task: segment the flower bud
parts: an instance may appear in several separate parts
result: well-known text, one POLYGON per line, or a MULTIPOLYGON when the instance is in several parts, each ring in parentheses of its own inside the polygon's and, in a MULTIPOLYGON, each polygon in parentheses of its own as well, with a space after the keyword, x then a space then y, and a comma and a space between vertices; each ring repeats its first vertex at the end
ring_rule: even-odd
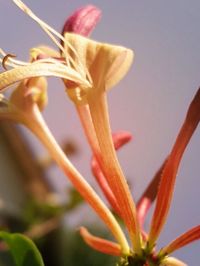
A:
POLYGON ((92 31, 101 17, 101 12, 99 9, 92 5, 88 5, 76 11, 69 17, 65 23, 62 31, 62 35, 63 35, 67 32, 71 32, 79 34, 85 36, 89 36, 92 31))
POLYGON ((21 82, 11 95, 10 101, 18 107, 24 111, 28 111, 29 108, 35 103, 37 104, 40 110, 43 110, 47 103, 47 82, 45 78, 43 77, 37 77, 33 78, 27 79, 21 82))

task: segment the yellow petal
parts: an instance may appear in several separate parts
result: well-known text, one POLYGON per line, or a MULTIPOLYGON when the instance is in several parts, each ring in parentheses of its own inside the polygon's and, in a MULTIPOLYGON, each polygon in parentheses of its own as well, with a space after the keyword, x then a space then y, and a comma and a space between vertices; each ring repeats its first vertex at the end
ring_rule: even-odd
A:
POLYGON ((56 63, 51 63, 39 62, 40 61, 24 66, 20 66, 0 74, 0 91, 3 91, 5 88, 14 83, 30 77, 47 76, 53 76, 71 80, 83 86, 89 87, 90 85, 87 80, 83 78, 75 71, 69 67, 66 66, 58 62, 56 63))
POLYGON ((167 258, 163 261, 161 265, 164 266, 188 266, 188 265, 181 261, 173 257, 169 257, 167 258))
MULTIPOLYGON (((133 59, 133 53, 131 50, 121 46, 112 45, 104 43, 97 42, 89 39, 82 36, 71 33, 65 33, 64 38, 65 36, 66 41, 72 45, 76 49, 76 54, 70 50, 69 51, 75 62, 83 67, 83 72, 88 73, 93 83, 93 90, 100 89, 107 90, 118 83, 122 79, 129 69, 133 59)), ((64 49, 68 49, 67 45, 64 49)))
POLYGON ((45 55, 49 57, 55 57, 53 58, 60 57, 60 53, 57 51, 47 46, 37 46, 39 47, 35 47, 30 50, 30 54, 31 60, 37 60, 39 55, 45 55))

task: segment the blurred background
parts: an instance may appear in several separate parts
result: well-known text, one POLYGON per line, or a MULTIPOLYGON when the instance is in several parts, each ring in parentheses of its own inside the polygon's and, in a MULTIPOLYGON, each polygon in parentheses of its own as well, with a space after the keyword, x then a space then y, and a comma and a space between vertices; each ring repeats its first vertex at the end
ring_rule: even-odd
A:
MULTIPOLYGON (((111 124, 113 131, 122 130, 129 130, 133 135, 133 141, 119 152, 119 158, 132 190, 134 199, 137 200, 169 152, 174 142, 190 102, 200 84, 200 55, 199 51, 200 33, 199 29, 200 21, 200 4, 199 0, 187 1, 178 0, 160 1, 137 1, 133 0, 125 1, 96 1, 92 0, 88 3, 98 6, 102 11, 102 18, 91 37, 99 41, 123 45, 134 50, 135 54, 134 64, 125 79, 109 93, 109 103, 111 124)), ((45 237, 40 237, 40 230, 34 233, 45 257, 46 265, 95 265, 112 265, 112 258, 91 251, 80 239, 76 229, 81 225, 87 226, 101 234, 107 235, 106 230, 92 210, 77 195, 61 172, 53 163, 48 160, 48 155, 39 142, 26 130, 20 127, 14 128, 9 124, 0 122, 0 216, 1 227, 7 227, 21 231, 28 230, 38 223, 45 228, 49 228, 49 233, 45 232, 45 237), (45 254, 53 254, 51 258, 45 254), (98 256, 98 260, 92 257, 98 256)), ((157 244, 161 247, 191 227, 198 224, 200 220, 199 195, 200 180, 199 176, 200 168, 199 160, 200 140, 200 133, 199 128, 195 133, 186 151, 179 170, 174 197, 166 226, 157 244)), ((84 137, 83 132, 73 105, 65 94, 62 81, 49 77, 49 103, 44 112, 44 116, 49 126, 59 143, 64 147, 71 160, 90 183, 96 188, 96 184, 90 170, 90 161, 91 153, 84 137)), ((8 53, 14 54, 21 60, 28 60, 29 49, 40 44, 53 46, 51 41, 35 22, 24 14, 9 0, 0 0, 0 47, 8 53)), ((66 19, 74 10, 87 4, 85 0, 64 0, 54 1, 40 0, 36 1, 26 0, 25 3, 42 19, 60 32, 66 19)), ((196 242, 173 254, 192 266, 198 266, 200 243, 196 242)), ((151 212, 145 225, 148 231, 151 212)), ((2 266, 5 258, 3 253, 2 258, 2 266)))

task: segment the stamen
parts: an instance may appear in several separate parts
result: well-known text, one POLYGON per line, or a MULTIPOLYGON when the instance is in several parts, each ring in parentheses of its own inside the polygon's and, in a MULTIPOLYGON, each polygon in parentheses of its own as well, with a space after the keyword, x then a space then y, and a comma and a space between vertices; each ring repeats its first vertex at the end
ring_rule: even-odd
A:
POLYGON ((84 72, 85 68, 84 68, 78 55, 76 51, 72 45, 68 42, 66 40, 61 34, 56 31, 51 27, 43 21, 36 16, 21 0, 13 0, 14 3, 24 12, 40 25, 40 26, 47 34, 52 40, 56 45, 63 53, 64 54, 68 64, 69 64, 70 61, 72 64, 79 73, 81 73, 81 75, 84 75, 84 78, 88 77, 88 73, 86 73, 84 72), (63 47, 56 39, 53 35, 53 34, 57 37, 64 43, 68 46, 77 58, 78 60, 78 64, 76 63, 72 57, 70 57, 68 53, 67 54, 65 50, 63 47))
POLYGON ((3 61, 5 61, 4 64, 3 68, 4 67, 7 71, 7 67, 6 65, 13 67, 28 65, 29 63, 14 59, 15 56, 16 58, 16 55, 8 53, 7 53, 0 48, 0 53, 3 57, 3 58, 0 58, 0 62, 3 66, 3 61), (4 59, 4 56, 5 57, 7 58, 4 59))
POLYGON ((59 34, 52 28, 47 24, 36 16, 32 11, 32 10, 25 5, 21 0, 13 0, 14 3, 25 13, 29 16, 41 26, 42 28, 49 36, 53 41, 59 48, 60 49, 65 53, 65 52, 62 46, 55 38, 52 34, 52 33, 58 37, 60 38, 62 36, 58 36, 61 34, 59 34))
POLYGON ((46 58, 42 58, 34 61, 32 64, 48 63, 56 65, 66 66, 68 69, 69 67, 68 65, 67 67, 67 62, 64 60, 60 60, 53 58, 48 57, 46 58))
POLYGON ((17 56, 13 54, 8 54, 5 56, 4 57, 2 61, 2 65, 5 70, 7 70, 7 68, 6 64, 10 57, 13 58, 15 58, 17 56))
POLYGON ((25 62, 14 59, 13 58, 17 56, 13 54, 7 54, 1 49, 0 48, 0 53, 5 57, 1 58, 0 57, 0 61, 5 70, 9 70, 7 69, 7 65, 12 67, 15 68, 19 66, 27 66, 32 64, 45 63, 50 63, 59 65, 63 65, 67 66, 67 62, 64 59, 62 60, 55 58, 50 58, 48 57, 37 60, 33 61, 35 62, 29 63, 25 62))

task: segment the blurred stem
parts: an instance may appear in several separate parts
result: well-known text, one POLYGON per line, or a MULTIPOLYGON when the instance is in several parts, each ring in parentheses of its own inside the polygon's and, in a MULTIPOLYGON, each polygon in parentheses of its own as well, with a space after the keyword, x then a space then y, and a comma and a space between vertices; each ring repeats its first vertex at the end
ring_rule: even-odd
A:
POLYGON ((33 239, 36 238, 40 238, 46 235, 57 228, 58 228, 60 221, 64 214, 62 215, 60 215, 47 220, 47 221, 44 222, 33 226, 28 230, 25 232, 23 233, 27 236, 33 239))
POLYGON ((35 159, 33 153, 29 144, 25 137, 16 126, 9 122, 5 121, 1 121, 0 126, 0 137, 8 150, 10 155, 14 160, 17 165, 17 170, 20 172, 19 176, 22 180, 27 194, 40 202, 45 200, 52 191, 52 189, 48 183, 45 177, 45 173, 38 163, 35 159))

